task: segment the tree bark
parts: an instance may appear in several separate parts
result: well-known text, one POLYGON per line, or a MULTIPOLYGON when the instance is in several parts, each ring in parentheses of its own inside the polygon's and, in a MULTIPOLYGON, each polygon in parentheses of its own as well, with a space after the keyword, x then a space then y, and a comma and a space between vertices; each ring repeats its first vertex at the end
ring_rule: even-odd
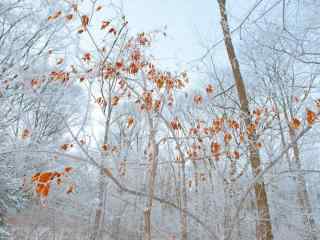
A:
POLYGON ((95 220, 94 225, 93 232, 91 236, 90 240, 94 240, 99 239, 100 228, 103 214, 104 212, 103 206, 104 192, 104 183, 103 185, 104 179, 104 172, 102 168, 100 170, 99 177, 99 181, 98 200, 98 206, 96 210, 95 216, 95 220))
MULTIPOLYGON (((99 176, 98 203, 98 207, 96 210, 94 226, 93 233, 91 236, 90 240, 95 240, 100 238, 99 233, 100 235, 100 230, 104 214, 105 214, 104 210, 104 200, 105 186, 104 177, 105 173, 104 166, 104 159, 105 155, 103 153, 102 156, 100 169, 99 176)), ((103 144, 107 144, 108 142, 108 137, 111 118, 112 110, 112 108, 109 104, 107 110, 107 118, 105 123, 104 136, 103 144)), ((109 92, 109 102, 111 102, 111 95, 109 92)))
MULTIPOLYGON (((317 240, 316 231, 315 221, 313 215, 312 208, 308 193, 305 179, 303 174, 300 173, 302 168, 301 166, 300 151, 297 143, 293 143, 293 153, 294 161, 292 166, 288 151, 286 154, 286 157, 288 162, 290 171, 295 170, 297 171, 298 176, 293 178, 297 186, 297 197, 300 210, 302 214, 303 219, 305 228, 305 239, 317 240)), ((286 122, 289 127, 289 138, 292 143, 296 138, 296 134, 294 129, 290 125, 290 120, 287 112, 288 108, 284 105, 284 115, 286 122)), ((283 129, 280 121, 280 116, 278 115, 282 144, 285 146, 285 139, 283 129)), ((278 109, 277 105, 276 106, 278 109)))
MULTIPOLYGON (((232 68, 235 83, 237 90, 239 100, 241 109, 241 118, 244 122, 247 129, 252 123, 248 100, 246 92, 246 88, 241 74, 240 67, 235 51, 232 40, 226 12, 226 0, 216 0, 218 1, 221 18, 221 25, 224 37, 224 42, 227 52, 230 64, 232 68)), ((267 195, 264 182, 263 180, 262 180, 254 184, 254 188, 258 213, 258 218, 259 216, 256 232, 256 236, 257 240, 272 240, 273 238, 271 221, 267 195)), ((255 131, 253 134, 247 134, 249 142, 249 158, 253 172, 254 177, 258 176, 261 171, 261 161, 259 151, 256 147, 257 139, 255 131)))
POLYGON ((150 219, 151 209, 147 208, 144 211, 144 240, 151 240, 151 226, 150 219))
POLYGON ((187 202, 187 198, 186 179, 185 164, 185 160, 182 156, 181 171, 182 169, 182 178, 180 182, 181 182, 182 198, 182 210, 184 211, 181 211, 181 240, 186 240, 188 239, 187 224, 187 216, 186 212, 188 208, 187 202))
MULTIPOLYGON (((299 172, 301 169, 300 151, 297 143, 296 142, 293 146, 294 165, 296 170, 298 171, 298 175, 296 180, 297 186, 297 196, 301 211, 303 216, 304 222, 305 227, 307 228, 306 230, 306 234, 305 239, 316 240, 317 240, 316 231, 315 221, 313 217, 311 204, 310 201, 305 179, 303 175, 299 172)), ((296 135, 294 131, 290 126, 289 129, 290 141, 293 141, 296 137, 296 135)))
POLYGON ((157 144, 155 139, 156 131, 154 127, 154 123, 152 118, 148 113, 148 118, 150 130, 149 141, 148 146, 149 162, 150 166, 149 173, 148 190, 148 194, 147 205, 144 211, 144 240, 151 240, 151 214, 154 195, 155 187, 155 183, 157 170, 158 162, 158 149, 157 144))

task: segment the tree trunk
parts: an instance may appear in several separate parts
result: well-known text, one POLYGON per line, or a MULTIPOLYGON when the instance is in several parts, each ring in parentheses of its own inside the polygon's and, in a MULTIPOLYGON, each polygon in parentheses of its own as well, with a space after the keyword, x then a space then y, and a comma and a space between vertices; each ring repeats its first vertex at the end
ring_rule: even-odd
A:
MULTIPOLYGON (((301 164, 299 148, 296 142, 293 147, 293 152, 295 163, 294 161, 295 170, 299 171, 298 172, 298 175, 296 180, 297 186, 297 196, 301 211, 302 211, 303 218, 304 220, 304 224, 306 228, 306 234, 305 239, 316 240, 317 240, 316 231, 315 221, 313 217, 311 204, 310 201, 306 185, 306 182, 304 176, 299 172, 301 169, 301 164)), ((290 141, 293 141, 296 137, 296 135, 294 131, 290 126, 289 129, 290 141)))
MULTIPOLYGON (((298 177, 293 178, 297 186, 297 197, 299 206, 302 213, 305 229, 306 234, 305 235, 305 239, 317 240, 315 221, 313 217, 311 205, 304 175, 300 173, 301 169, 300 151, 297 143, 293 145, 294 166, 292 166, 288 151, 286 154, 286 157, 288 162, 290 171, 295 170, 297 171, 298 177)), ((284 110, 284 115, 286 122, 289 127, 289 138, 292 143, 296 139, 296 135, 295 130, 291 128, 290 123, 289 117, 287 113, 287 106, 284 110)), ((280 128, 282 144, 285 146, 285 139, 282 127, 281 125, 280 116, 278 115, 279 124, 280 128)))
MULTIPOLYGON (((98 204, 98 208, 96 210, 94 226, 93 233, 91 236, 90 240, 95 240, 100 238, 99 235, 103 217, 105 213, 104 212, 104 203, 105 183, 104 179, 105 174, 104 165, 104 160, 105 156, 106 155, 102 154, 101 164, 100 168, 99 177, 98 204)), ((107 119, 105 123, 105 127, 103 144, 107 144, 108 142, 108 138, 110 123, 112 111, 112 107, 109 105, 107 111, 108 109, 107 115, 107 119)), ((111 94, 109 94, 109 102, 111 102, 111 94)))
POLYGON ((151 221, 150 219, 151 209, 147 208, 144 211, 144 240, 151 240, 151 225, 150 221, 151 221))
POLYGON ((156 132, 154 125, 153 120, 149 114, 148 117, 150 129, 150 133, 148 147, 149 161, 150 167, 149 172, 148 193, 147 205, 144 211, 144 240, 151 240, 151 216, 152 206, 154 195, 155 182, 156 178, 157 169, 158 161, 157 162, 158 156, 158 151, 156 142, 155 138, 156 132))
POLYGON ((231 204, 230 204, 232 200, 232 196, 231 191, 229 184, 230 183, 225 182, 224 185, 224 200, 225 198, 224 205, 224 240, 227 240, 230 229, 231 219, 231 204))
MULTIPOLYGON (((224 37, 224 41, 228 56, 230 64, 232 68, 235 83, 237 90, 239 100, 241 109, 241 118, 245 123, 247 129, 252 123, 250 115, 249 105, 244 82, 241 74, 240 67, 234 48, 231 37, 226 10, 226 0, 216 0, 218 1, 221 18, 221 25, 224 37)), ((270 213, 265 185, 263 180, 255 183, 254 188, 256 199, 256 203, 259 217, 257 226, 256 233, 257 240, 273 240, 271 220, 270 217, 270 213)), ((261 161, 259 152, 256 146, 257 139, 255 131, 253 134, 247 134, 249 142, 249 158, 253 172, 255 178, 261 171, 261 161)))
POLYGON ((98 206, 96 210, 95 216, 95 220, 94 225, 93 232, 91 236, 90 240, 94 240, 99 239, 100 228, 103 214, 104 213, 103 209, 104 191, 104 186, 103 182, 104 178, 104 173, 103 168, 101 168, 99 176, 99 181, 98 200, 98 206))
POLYGON ((187 203, 187 196, 186 181, 185 164, 185 160, 182 156, 181 171, 182 169, 182 182, 181 180, 182 188, 182 202, 181 221, 181 240, 186 240, 188 239, 187 226, 187 216, 186 212, 188 208, 187 203))

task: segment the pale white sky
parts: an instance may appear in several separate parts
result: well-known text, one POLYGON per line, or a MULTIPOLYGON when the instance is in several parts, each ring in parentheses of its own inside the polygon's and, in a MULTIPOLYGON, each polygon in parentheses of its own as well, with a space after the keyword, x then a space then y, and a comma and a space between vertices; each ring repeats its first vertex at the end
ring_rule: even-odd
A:
MULTIPOLYGON (((158 42, 156 46, 156 55, 162 59, 162 63, 166 65, 182 67, 186 63, 202 55, 205 51, 205 47, 210 45, 221 37, 218 8, 215 0, 119 0, 122 4, 123 9, 130 23, 130 27, 135 31, 150 31, 166 25, 168 35, 167 39, 158 42)), ((256 0, 229 0, 228 7, 231 21, 235 23, 241 21, 243 17, 247 14, 250 8, 255 4, 256 0)), ((221 45, 220 50, 218 54, 224 53, 223 45, 221 45)))
POLYGON ((166 25, 168 37, 164 40, 157 43, 157 55, 161 57, 166 63, 180 64, 189 61, 193 58, 200 55, 202 51, 201 44, 202 39, 207 45, 211 39, 212 41, 215 34, 214 27, 217 22, 215 11, 215 4, 211 1, 203 1, 204 4, 199 4, 199 1, 191 0, 123 0, 123 5, 125 13, 128 17, 130 24, 130 26, 138 31, 148 31, 166 25))

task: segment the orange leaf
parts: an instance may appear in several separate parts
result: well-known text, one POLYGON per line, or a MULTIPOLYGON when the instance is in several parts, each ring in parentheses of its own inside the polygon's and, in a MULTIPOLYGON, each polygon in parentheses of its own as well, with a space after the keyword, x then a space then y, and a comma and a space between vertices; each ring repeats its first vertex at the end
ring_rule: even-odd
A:
POLYGON ((143 93, 143 98, 145 105, 147 111, 151 111, 153 107, 153 102, 152 93, 149 91, 143 93))
POLYGON ((105 76, 106 79, 115 75, 116 73, 115 67, 114 69, 111 65, 108 65, 104 70, 103 72, 105 76))
POLYGON ((134 122, 134 118, 131 116, 129 116, 127 122, 128 120, 128 125, 127 126, 128 128, 132 126, 134 122))
POLYGON ((233 129, 239 129, 240 127, 239 123, 238 122, 234 120, 230 120, 229 123, 229 127, 233 129))
POLYGON ((225 133, 224 136, 224 143, 226 144, 230 143, 230 142, 232 139, 232 135, 229 133, 225 133))
POLYGON ((103 170, 105 174, 109 177, 113 176, 112 175, 112 173, 110 169, 108 168, 104 168, 103 170))
POLYGON ((314 123, 316 119, 316 115, 315 112, 312 111, 307 109, 307 121, 309 125, 315 124, 314 123))
POLYGON ((139 49, 136 49, 132 52, 131 57, 132 61, 137 62, 139 62, 141 58, 141 53, 139 49))
POLYGON ((38 181, 44 183, 48 182, 50 181, 52 176, 53 176, 53 173, 51 172, 44 172, 40 174, 38 181))
POLYGON ((70 173, 73 169, 72 167, 65 167, 64 170, 66 173, 70 173))
POLYGON ((90 61, 91 59, 91 54, 89 53, 85 53, 82 59, 85 61, 90 61))
POLYGON ((165 80, 163 76, 159 76, 161 77, 157 78, 155 82, 157 87, 160 89, 164 86, 165 80))
POLYGON ((40 195, 43 197, 47 197, 49 193, 50 189, 50 185, 48 184, 44 185, 44 186, 41 190, 40 195))
POLYGON ((254 123, 250 123, 247 128, 248 135, 251 135, 255 132, 256 128, 256 124, 254 123))
POLYGON ((171 121, 170 125, 172 129, 177 130, 181 129, 182 128, 180 122, 176 117, 175 119, 171 121))
POLYGON ((40 172, 37 173, 32 176, 32 182, 38 181, 39 180, 40 172))
POLYGON ((124 66, 123 60, 118 60, 120 61, 117 61, 115 65, 116 66, 116 70, 117 68, 118 70, 123 68, 124 66))
POLYGON ((68 194, 73 193, 75 189, 74 185, 70 185, 66 193, 68 194))
POLYGON ((120 98, 118 96, 114 96, 113 98, 112 96, 111 104, 112 106, 116 106, 118 103, 120 98))
POLYGON ((155 100, 154 103, 154 110, 158 112, 159 111, 160 111, 161 104, 161 100, 155 100))
POLYGON ((222 128, 224 123, 224 119, 222 118, 218 118, 213 120, 211 130, 212 128, 213 133, 217 133, 221 131, 222 128))
POLYGON ((234 157, 235 159, 239 159, 240 158, 240 154, 239 151, 234 151, 234 157))
POLYGON ((113 33, 115 36, 117 33, 117 32, 115 28, 110 28, 108 32, 111 33, 113 33))
POLYGON ((111 152, 113 153, 111 154, 116 154, 117 152, 118 151, 116 146, 113 146, 111 152))
POLYGON ((138 40, 141 46, 142 45, 143 46, 147 44, 148 42, 149 44, 149 41, 145 35, 145 33, 143 32, 141 33, 139 33, 138 36, 138 40))
POLYGON ((30 137, 31 133, 30 130, 26 129, 24 129, 21 136, 23 140, 24 138, 24 140, 29 137, 30 137))
POLYGON ((239 142, 240 144, 244 142, 244 134, 242 133, 240 133, 239 142))
POLYGON ((45 186, 44 184, 39 184, 41 183, 37 184, 36 188, 36 192, 40 195, 42 192, 45 186))
POLYGON ((95 101, 98 105, 102 106, 106 103, 105 102, 103 98, 104 97, 98 97, 98 99, 97 97, 95 101))
POLYGON ((133 63, 131 63, 129 67, 129 73, 134 75, 135 74, 139 71, 139 66, 137 64, 133 63))
POLYGON ((297 118, 292 118, 291 123, 291 127, 294 129, 298 129, 301 125, 301 123, 299 119, 297 118))
POLYGON ((32 78, 31 83, 32 88, 35 88, 39 86, 41 82, 41 81, 37 79, 33 79, 32 78))
POLYGON ((83 15, 81 18, 81 21, 83 29, 86 30, 89 23, 89 17, 87 15, 83 15))
POLYGON ((195 95, 193 99, 196 104, 201 104, 203 100, 202 96, 201 95, 197 95, 196 97, 195 95))
POLYGON ((70 21, 71 20, 73 19, 73 14, 69 14, 65 16, 66 19, 70 21))
MULTIPOLYGON (((51 19, 55 19, 59 17, 62 13, 61 11, 59 11, 55 12, 52 16, 51 19)), ((50 20, 49 17, 48 20, 50 20)))
POLYGON ((220 151, 220 147, 221 148, 219 143, 215 142, 212 142, 211 145, 211 150, 212 154, 219 154, 220 151))
POLYGON ((110 22, 108 21, 102 21, 101 24, 101 28, 100 29, 102 30, 109 26, 110 22))
POLYGON ((214 87, 210 84, 208 84, 206 88, 206 91, 208 95, 212 94, 214 90, 214 87))
POLYGON ((61 178, 57 178, 56 183, 57 181, 57 185, 61 185, 62 181, 61 178))
POLYGON ((69 149, 71 146, 72 145, 65 143, 67 144, 62 144, 60 147, 60 149, 65 151, 69 149))
POLYGON ((102 6, 100 4, 98 7, 97 5, 96 11, 100 11, 102 8, 102 6))
POLYGON ((108 144, 102 144, 101 147, 102 151, 107 152, 109 149, 110 148, 108 144))

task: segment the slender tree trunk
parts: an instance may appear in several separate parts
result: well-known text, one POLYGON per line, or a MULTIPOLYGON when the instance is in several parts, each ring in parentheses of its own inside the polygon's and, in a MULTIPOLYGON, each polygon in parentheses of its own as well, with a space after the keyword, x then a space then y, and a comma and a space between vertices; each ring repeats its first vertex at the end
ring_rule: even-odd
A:
POLYGON ((182 169, 182 179, 181 183, 182 191, 182 210, 184 211, 181 211, 181 240, 186 240, 188 239, 187 226, 187 216, 186 212, 188 208, 187 203, 187 194, 186 181, 185 164, 185 160, 182 156, 181 171, 182 169))
POLYGON ((151 240, 151 221, 150 217, 151 213, 151 209, 149 208, 145 208, 144 211, 144 240, 151 240))
POLYGON ((156 130, 154 129, 154 125, 153 120, 150 115, 148 117, 150 129, 150 133, 148 147, 149 161, 150 167, 149 172, 148 193, 147 205, 145 209, 144 210, 144 240, 151 240, 151 214, 153 199, 154 198, 155 184, 157 170, 158 160, 157 162, 158 156, 158 152, 157 145, 155 139, 156 130))
MULTIPOLYGON (((102 157, 100 170, 99 175, 99 183, 98 196, 98 206, 96 210, 94 226, 93 233, 91 236, 90 240, 95 240, 100 238, 100 230, 102 222, 103 217, 105 213, 104 212, 104 203, 105 183, 104 179, 105 174, 104 167, 104 163, 103 161, 105 156, 103 155, 102 157)), ((108 109, 107 115, 107 119, 105 123, 104 139, 103 144, 107 144, 108 142, 108 136, 109 130, 112 111, 112 109, 110 105, 109 105, 107 111, 108 109)), ((111 94, 109 94, 109 102, 111 102, 111 97, 110 99, 111 94)))
MULTIPOLYGON (((316 228, 311 205, 304 176, 300 173, 301 167, 300 153, 299 148, 297 143, 293 145, 294 167, 292 167, 291 160, 288 153, 286 153, 286 157, 288 161, 290 171, 294 169, 294 170, 298 171, 298 178, 294 177, 294 181, 296 182, 297 186, 297 196, 298 202, 304 221, 305 228, 306 232, 305 239, 315 240, 317 239, 316 232, 316 228)), ((290 122, 289 117, 287 113, 287 109, 285 106, 285 116, 286 122, 289 127, 289 138, 292 143, 296 138, 296 134, 294 130, 290 126, 290 122)), ((280 117, 278 116, 282 142, 283 146, 285 146, 285 139, 280 120, 280 117)))
MULTIPOLYGON (((247 129, 252 123, 250 115, 249 105, 244 82, 241 74, 240 67, 234 48, 231 37, 226 10, 226 0, 216 0, 218 1, 221 18, 221 25, 224 37, 224 41, 228 56, 231 67, 232 67, 234 79, 239 99, 241 110, 241 117, 245 124, 247 129)), ((255 183, 254 188, 256 198, 256 202, 258 213, 258 225, 256 230, 256 234, 257 240, 273 240, 271 221, 267 195, 264 182, 263 180, 255 183)), ((261 161, 259 152, 256 146, 257 140, 256 133, 248 134, 249 146, 249 158, 253 172, 253 175, 256 176, 261 172, 261 161)))
MULTIPOLYGON (((304 220, 304 224, 306 228, 306 234, 305 239, 316 240, 317 240, 316 231, 315 221, 313 217, 311 204, 310 202, 309 195, 307 190, 306 183, 304 176, 299 171, 301 171, 301 164, 299 147, 298 146, 296 142, 293 147, 293 152, 295 163, 294 161, 295 170, 297 170, 298 171, 298 175, 296 180, 297 186, 297 196, 301 211, 302 211, 303 218, 304 220)), ((289 129, 290 141, 293 141, 296 137, 294 130, 290 127, 289 129)))
POLYGON ((231 203, 230 205, 231 199, 231 195, 230 191, 231 191, 229 184, 230 183, 225 182, 224 189, 224 197, 225 201, 224 202, 224 240, 225 240, 229 237, 228 236, 230 230, 231 218, 231 203))
POLYGON ((99 235, 102 217, 103 216, 103 212, 104 188, 104 183, 103 185, 104 175, 103 168, 101 168, 99 175, 99 180, 98 199, 98 206, 96 210, 95 217, 95 219, 93 233, 91 236, 90 240, 94 240, 99 239, 99 235))

